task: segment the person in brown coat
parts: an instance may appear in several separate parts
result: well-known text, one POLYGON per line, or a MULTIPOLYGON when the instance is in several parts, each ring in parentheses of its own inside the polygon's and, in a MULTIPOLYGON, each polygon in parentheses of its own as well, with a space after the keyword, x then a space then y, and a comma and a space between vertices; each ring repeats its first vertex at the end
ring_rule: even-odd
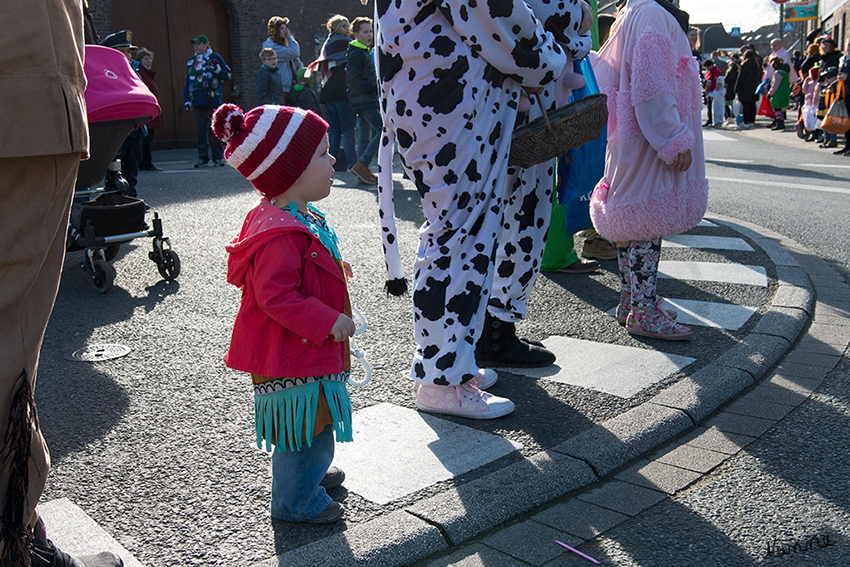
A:
POLYGON ((83 67, 83 0, 30 0, 3 3, 4 32, 0 37, 1 54, 0 97, 6 110, 0 116, 0 241, 6 244, 0 253, 0 514, 0 566, 40 565, 109 566, 122 564, 119 557, 109 554, 75 560, 51 544, 35 509, 46 483, 50 457, 40 429, 33 397, 40 347, 57 292, 64 258, 67 226, 79 161, 88 157, 89 142, 84 97, 86 82, 83 67))

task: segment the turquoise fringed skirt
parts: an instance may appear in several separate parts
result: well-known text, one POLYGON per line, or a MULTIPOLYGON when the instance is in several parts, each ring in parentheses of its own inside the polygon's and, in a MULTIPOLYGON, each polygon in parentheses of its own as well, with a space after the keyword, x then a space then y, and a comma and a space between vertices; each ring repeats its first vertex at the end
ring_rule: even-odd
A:
POLYGON ((257 445, 261 450, 265 439, 265 450, 271 452, 274 445, 278 451, 293 450, 300 450, 303 442, 310 447, 320 398, 323 393, 331 414, 337 442, 352 442, 352 408, 345 381, 331 380, 323 380, 282 389, 267 388, 265 393, 260 393, 255 387, 255 428, 257 445))

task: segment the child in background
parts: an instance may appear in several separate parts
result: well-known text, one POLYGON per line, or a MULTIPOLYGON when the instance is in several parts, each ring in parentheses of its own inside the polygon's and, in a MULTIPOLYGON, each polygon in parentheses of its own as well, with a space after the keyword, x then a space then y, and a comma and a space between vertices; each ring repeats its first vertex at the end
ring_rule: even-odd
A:
POLYGON ((225 160, 251 182, 262 198, 248 213, 239 234, 227 245, 228 259, 227 281, 241 289, 242 296, 225 362, 228 367, 251 373, 255 396, 255 428, 258 447, 264 438, 266 450, 272 451, 271 517, 284 521, 326 524, 339 520, 345 511, 325 491, 342 483, 344 473, 331 465, 334 452, 334 431, 339 442, 352 440, 350 400, 345 386, 351 369, 348 340, 355 332, 346 285, 351 268, 342 262, 335 233, 321 213, 310 204, 329 196, 335 159, 328 152, 327 122, 312 112, 290 107, 260 106, 244 114, 236 105, 224 104, 213 115, 213 131, 226 145, 225 160))
POLYGON ((770 65, 774 71, 771 80, 771 87, 767 95, 770 100, 771 107, 774 111, 775 117, 775 123, 770 130, 784 131, 785 125, 786 111, 790 104, 791 89, 789 76, 790 72, 790 67, 780 56, 773 56, 770 60, 770 65))
POLYGON ((259 55, 261 62, 261 67, 257 70, 255 80, 255 94, 260 104, 271 105, 281 105, 285 104, 285 96, 280 75, 277 68, 278 63, 278 59, 274 50, 270 48, 264 48, 259 55))
POLYGON ((705 71, 705 90, 708 96, 708 119, 704 126, 718 126, 722 125, 723 119, 723 109, 725 93, 725 80, 722 73, 711 59, 706 59, 703 64, 705 71))
MULTIPOLYGON (((810 112, 816 116, 818 104, 818 67, 813 67, 804 72, 800 71, 805 77, 801 89, 804 96, 804 102, 802 112, 804 116, 804 124, 806 121, 806 115, 810 112)), ((811 142, 816 141, 818 137, 818 128, 813 128, 810 123, 806 131, 805 142, 811 142)))
POLYGON ((306 110, 310 110, 324 118, 318 96, 309 85, 310 79, 306 75, 307 71, 307 67, 301 67, 296 72, 296 83, 291 89, 290 94, 293 105, 306 110))
MULTIPOLYGON (((821 120, 825 117, 836 96, 835 85, 838 74, 838 67, 830 67, 825 70, 818 79, 820 84, 818 94, 818 110, 816 114, 817 118, 821 120)), ((837 148, 837 134, 832 134, 821 129, 823 142, 817 147, 824 148, 837 148)))

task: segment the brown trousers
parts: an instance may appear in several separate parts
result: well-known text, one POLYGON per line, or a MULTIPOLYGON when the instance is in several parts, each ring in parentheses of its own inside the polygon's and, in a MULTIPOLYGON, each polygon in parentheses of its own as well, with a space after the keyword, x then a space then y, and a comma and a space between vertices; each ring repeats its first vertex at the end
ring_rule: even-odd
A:
MULTIPOLYGON (((26 375, 30 390, 34 392, 40 347, 58 289, 64 258, 69 212, 81 153, 63 155, 10 158, 0 158, 0 275, 0 447, 4 443, 9 428, 30 428, 32 435, 27 500, 21 503, 24 522, 30 521, 45 485, 50 459, 43 437, 32 419, 28 424, 10 423, 10 407, 14 396, 23 383, 22 376, 26 375)), ((11 474, 8 450, 0 455, 0 511, 4 510, 11 474)))

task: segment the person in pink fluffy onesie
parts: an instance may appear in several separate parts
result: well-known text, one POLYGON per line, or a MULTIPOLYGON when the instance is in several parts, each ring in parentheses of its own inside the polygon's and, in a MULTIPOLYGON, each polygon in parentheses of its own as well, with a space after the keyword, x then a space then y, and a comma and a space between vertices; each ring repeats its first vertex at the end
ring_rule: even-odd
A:
POLYGON ((617 319, 631 334, 667 340, 685 340, 692 336, 691 329, 675 321, 675 314, 663 308, 656 287, 662 238, 684 232, 698 223, 706 210, 708 190, 701 125, 701 105, 700 72, 687 39, 688 15, 664 0, 629 0, 613 25, 609 41, 600 51, 595 71, 600 88, 608 97, 609 118, 607 156, 604 176, 595 189, 591 201, 591 216, 595 229, 606 239, 617 242, 621 282, 620 302, 617 309, 617 319))

